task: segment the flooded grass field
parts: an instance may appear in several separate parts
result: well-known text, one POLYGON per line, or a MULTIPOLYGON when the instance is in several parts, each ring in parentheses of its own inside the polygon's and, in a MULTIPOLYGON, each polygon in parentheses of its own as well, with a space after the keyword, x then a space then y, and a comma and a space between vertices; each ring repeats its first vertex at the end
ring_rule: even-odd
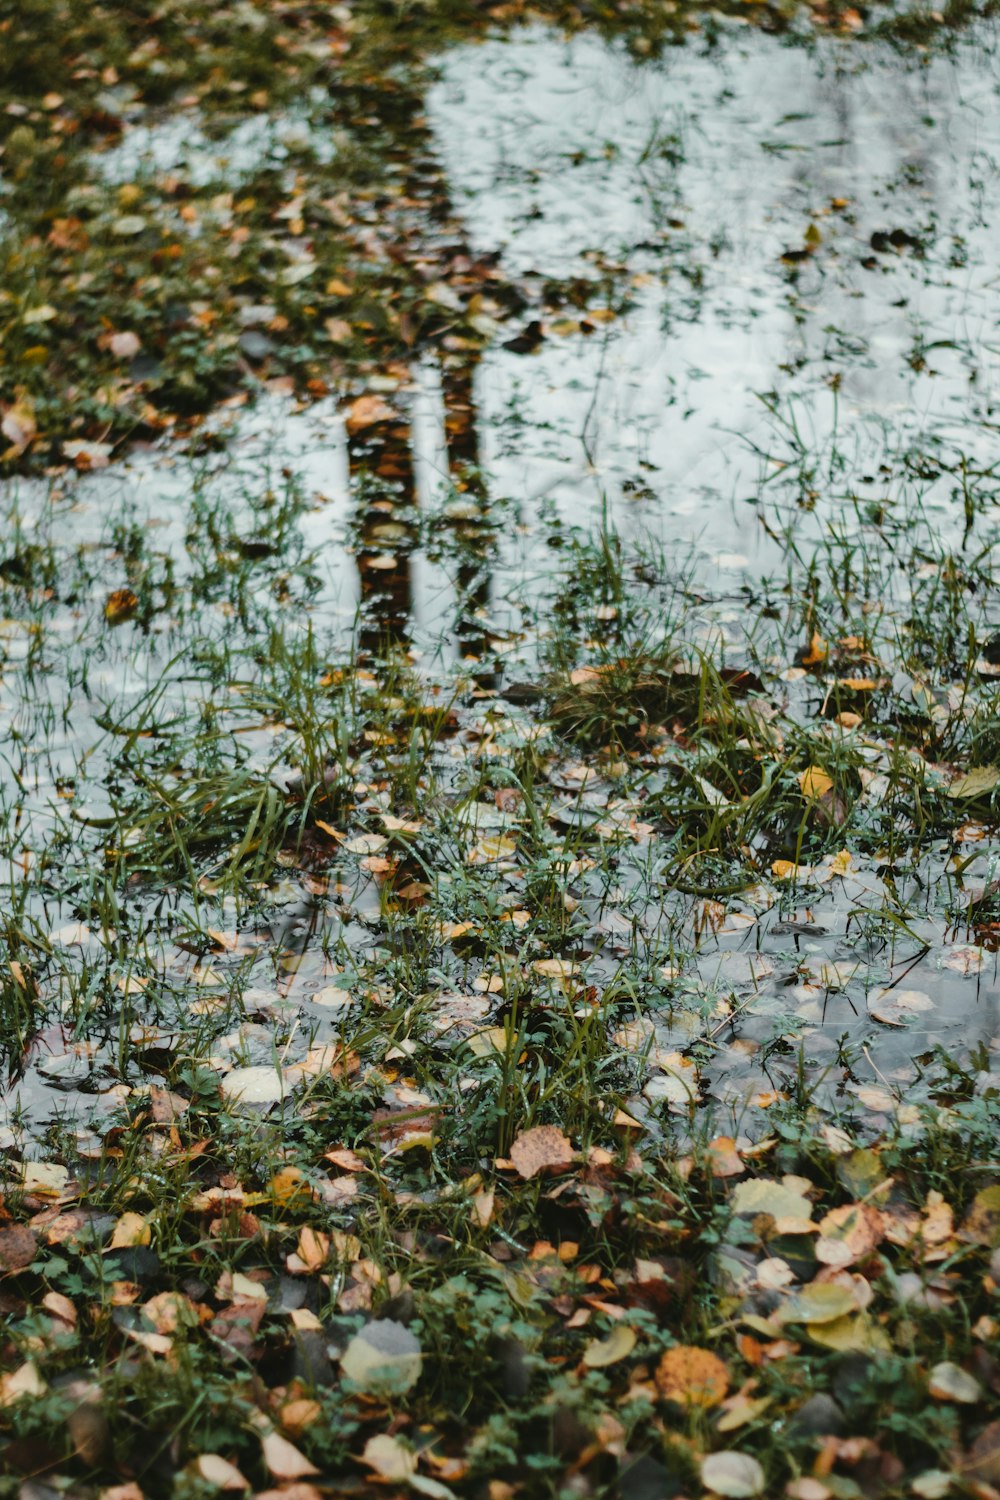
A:
POLYGON ((24 1500, 424 1494, 433 1497, 938 1497, 1000 1494, 1000 855, 1000 595, 995 574, 1000 501, 1000 59, 991 15, 738 6, 444 7, 177 4, 129 11, 37 0, 0 21, 0 723, 0 1170, 0 1493, 24 1500))

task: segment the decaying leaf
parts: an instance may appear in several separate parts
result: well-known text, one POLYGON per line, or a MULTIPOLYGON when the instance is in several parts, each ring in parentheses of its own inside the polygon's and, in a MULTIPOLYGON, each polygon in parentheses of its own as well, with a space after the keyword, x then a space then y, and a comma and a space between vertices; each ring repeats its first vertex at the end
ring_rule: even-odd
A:
POLYGON ((510 1157, 518 1173, 523 1179, 528 1180, 540 1174, 562 1170, 571 1165, 575 1158, 575 1153, 568 1137, 557 1126, 537 1126, 518 1135, 511 1146, 510 1157))
POLYGON ((25 1269, 34 1259, 38 1244, 35 1232, 26 1225, 8 1224, 0 1228, 0 1274, 13 1274, 25 1269))
POLYGON ((770 1179, 757 1178, 738 1183, 734 1190, 731 1201, 732 1211, 738 1215, 754 1215, 766 1213, 775 1218, 797 1218, 809 1220, 812 1213, 812 1205, 809 1199, 799 1190, 770 1179))
POLYGON ((224 1075, 221 1081, 221 1090, 227 1100, 245 1106, 268 1104, 280 1101, 285 1094, 285 1083, 281 1070, 273 1066, 250 1066, 236 1069, 224 1075))

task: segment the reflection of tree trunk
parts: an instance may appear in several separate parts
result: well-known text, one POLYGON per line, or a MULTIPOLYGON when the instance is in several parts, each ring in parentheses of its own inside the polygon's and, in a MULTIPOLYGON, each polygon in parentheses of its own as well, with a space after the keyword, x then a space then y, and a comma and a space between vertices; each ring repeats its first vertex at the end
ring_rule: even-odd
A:
POLYGON ((392 417, 377 422, 348 437, 349 469, 359 517, 361 542, 358 553, 362 608, 360 647, 365 654, 377 654, 390 646, 407 643, 413 606, 410 555, 415 542, 414 525, 416 493, 410 422, 404 417, 392 417))
MULTIPOLYGON (((409 644, 414 606, 411 555, 417 543, 417 497, 411 423, 404 409, 358 428, 348 421, 348 458, 360 540, 357 556, 361 588, 362 614, 359 647, 367 655, 377 655, 389 647, 409 644)), ((475 384, 479 350, 443 354, 441 378, 448 471, 458 511, 452 521, 457 561, 456 639, 464 655, 482 657, 488 647, 484 615, 490 604, 489 534, 485 485, 481 471, 475 384)), ((398 395, 391 398, 397 405, 406 398, 398 395)))
MULTIPOLYGON (((411 554, 417 543, 415 466, 409 418, 403 412, 394 420, 387 417, 349 435, 349 463, 360 541, 358 556, 362 598, 361 649, 368 653, 409 642, 414 605, 411 554)), ((386 253, 400 263, 412 262, 421 282, 435 280, 477 292, 483 283, 474 273, 488 266, 468 248, 423 116, 423 97, 395 79, 359 101, 352 117, 368 121, 374 147, 392 166, 406 188, 378 202, 380 231, 386 237, 396 231, 386 253)), ((448 473, 457 498, 469 500, 469 511, 453 519, 458 596, 455 629, 463 653, 481 657, 486 647, 485 623, 475 615, 489 604, 488 527, 482 474, 474 383, 481 350, 450 339, 451 315, 443 304, 440 324, 417 335, 424 348, 436 348, 440 360, 448 473)), ((405 398, 392 396, 390 406, 405 398)))
POLYGON ((487 648, 485 622, 480 616, 488 610, 490 601, 490 571, 486 548, 486 489, 480 465, 480 450, 475 393, 475 378, 479 360, 478 351, 457 357, 452 355, 445 356, 442 373, 445 434, 450 478, 457 495, 466 497, 480 514, 456 523, 461 527, 472 527, 471 546, 463 547, 457 575, 459 596, 456 635, 464 655, 482 658, 487 648))

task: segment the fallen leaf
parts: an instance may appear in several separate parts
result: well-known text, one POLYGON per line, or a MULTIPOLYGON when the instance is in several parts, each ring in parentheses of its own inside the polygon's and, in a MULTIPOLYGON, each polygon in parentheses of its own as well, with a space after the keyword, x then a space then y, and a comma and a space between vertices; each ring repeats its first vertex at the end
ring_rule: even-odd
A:
POLYGON ((833 779, 819 767, 810 766, 799 775, 798 780, 803 796, 810 800, 818 801, 833 790, 833 779))
POLYGON ((729 1383, 727 1367, 718 1357, 709 1351, 696 1346, 677 1346, 666 1351, 658 1364, 655 1375, 656 1385, 662 1397, 685 1407, 709 1408, 718 1405, 727 1394, 729 1383))
POLYGON ((858 1302, 853 1292, 846 1287, 833 1283, 811 1283, 789 1298, 776 1315, 782 1323, 792 1322, 813 1325, 836 1321, 858 1310, 858 1302))
POLYGON ((948 796, 954 799, 969 799, 985 795, 995 790, 1000 781, 1000 768, 993 766, 980 766, 971 769, 951 783, 948 789, 948 796))
POLYGON ((130 588, 124 587, 110 593, 105 601, 104 614, 105 619, 110 625, 115 625, 128 619, 133 615, 139 604, 139 600, 136 594, 130 588))
POLYGON ((359 1461, 373 1469, 378 1476, 386 1481, 405 1482, 418 1471, 416 1454, 396 1437, 384 1433, 368 1439, 359 1461))
POLYGON ((33 1230, 24 1225, 9 1224, 0 1228, 0 1271, 4 1274, 13 1274, 25 1269, 34 1259, 37 1249, 37 1239, 33 1230))
POLYGON ((109 1245, 109 1249, 116 1249, 149 1244, 151 1239, 151 1231, 147 1220, 141 1215, 135 1212, 126 1212, 119 1219, 115 1225, 109 1245))
POLYGON ((141 343, 137 335, 132 331, 122 331, 110 335, 108 342, 108 348, 117 358, 130 359, 139 353, 141 347, 141 343))
POLYGON ((227 1100, 243 1105, 255 1105, 277 1102, 284 1098, 285 1088, 284 1079, 280 1069, 273 1066, 249 1066, 235 1069, 224 1075, 221 1081, 221 1090, 227 1100))
POLYGON ((820 1222, 820 1236, 815 1245, 816 1258, 823 1264, 839 1268, 848 1266, 870 1253, 884 1237, 884 1222, 880 1212, 868 1204, 850 1204, 831 1210, 820 1222))
POLYGON ((724 1450, 704 1457, 701 1466, 701 1479, 708 1490, 715 1494, 735 1500, 745 1500, 761 1493, 765 1483, 765 1474, 758 1461, 750 1456, 734 1450, 724 1450))
POLYGON ((812 1212, 812 1203, 802 1192, 787 1187, 776 1181, 768 1179, 752 1179, 738 1184, 734 1190, 731 1201, 732 1211, 737 1215, 754 1215, 766 1212, 775 1218, 795 1218, 810 1219, 812 1212))
POLYGON ((295 1480, 308 1475, 314 1475, 320 1472, 295 1446, 275 1431, 271 1430, 262 1435, 261 1442, 264 1463, 272 1477, 278 1480, 295 1480))
POLYGON ((205 1483, 216 1489, 224 1491, 244 1491, 250 1489, 250 1483, 235 1466, 219 1454, 209 1453, 201 1455, 193 1461, 191 1468, 205 1483))
POLYGON ((937 1399, 952 1401, 962 1404, 976 1404, 982 1399, 983 1389, 979 1381, 960 1366, 950 1361, 937 1363, 930 1372, 928 1384, 929 1393, 937 1399))
POLYGON ((370 1322, 350 1340, 341 1358, 341 1369, 348 1378, 363 1390, 377 1394, 384 1392, 399 1394, 409 1390, 418 1380, 422 1371, 422 1352, 418 1338, 404 1325, 390 1318, 370 1322))
POLYGON ((618 1323, 606 1338, 589 1342, 583 1353, 583 1363, 589 1368, 602 1368, 616 1363, 628 1357, 634 1350, 638 1338, 634 1329, 623 1323, 618 1323))
POLYGON ((510 1157, 519 1175, 526 1180, 530 1180, 540 1173, 546 1173, 563 1169, 572 1164, 575 1154, 571 1143, 567 1136, 556 1126, 539 1126, 519 1134, 511 1146, 510 1157))
POLYGON ((372 425, 382 422, 396 419, 397 414, 385 401, 380 394, 367 394, 359 397, 348 407, 345 419, 345 424, 348 434, 352 436, 372 425))
POLYGON ((22 454, 37 434, 37 426, 32 403, 23 396, 6 410, 0 423, 0 431, 12 445, 12 457, 22 454))
POLYGON ((69 1180, 69 1173, 66 1167, 58 1163, 42 1162, 27 1162, 22 1164, 21 1175, 21 1186, 24 1192, 39 1197, 59 1197, 65 1190, 69 1180))

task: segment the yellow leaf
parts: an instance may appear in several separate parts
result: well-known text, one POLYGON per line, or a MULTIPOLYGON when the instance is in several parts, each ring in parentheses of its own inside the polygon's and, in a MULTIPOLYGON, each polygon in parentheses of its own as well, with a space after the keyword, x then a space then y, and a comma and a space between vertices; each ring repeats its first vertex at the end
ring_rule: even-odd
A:
POLYGON ((811 766, 799 775, 798 779, 801 791, 806 798, 813 800, 819 800, 833 789, 833 780, 827 773, 817 766, 811 766))
POLYGON ((301 1169, 289 1165, 279 1170, 267 1185, 270 1197, 284 1206, 303 1195, 312 1197, 312 1191, 301 1169))
POLYGON ((818 633, 814 631, 811 637, 810 645, 807 651, 803 653, 800 659, 803 666, 811 666, 818 665, 825 661, 829 652, 828 642, 818 633))
POLYGON ((113 1249, 149 1245, 151 1238, 151 1232, 149 1224, 141 1214, 134 1212, 126 1212, 118 1220, 113 1231, 109 1248, 113 1249))
POLYGON ((701 1347, 680 1345, 668 1350, 662 1357, 655 1374, 657 1388, 663 1397, 682 1406, 708 1408, 718 1405, 726 1395, 729 1384, 727 1367, 719 1357, 701 1347))
POLYGON ((631 1354, 637 1342, 637 1336, 634 1329, 623 1323, 618 1323, 606 1338, 589 1342, 583 1353, 583 1363, 589 1368, 602 1368, 620 1362, 631 1354))

